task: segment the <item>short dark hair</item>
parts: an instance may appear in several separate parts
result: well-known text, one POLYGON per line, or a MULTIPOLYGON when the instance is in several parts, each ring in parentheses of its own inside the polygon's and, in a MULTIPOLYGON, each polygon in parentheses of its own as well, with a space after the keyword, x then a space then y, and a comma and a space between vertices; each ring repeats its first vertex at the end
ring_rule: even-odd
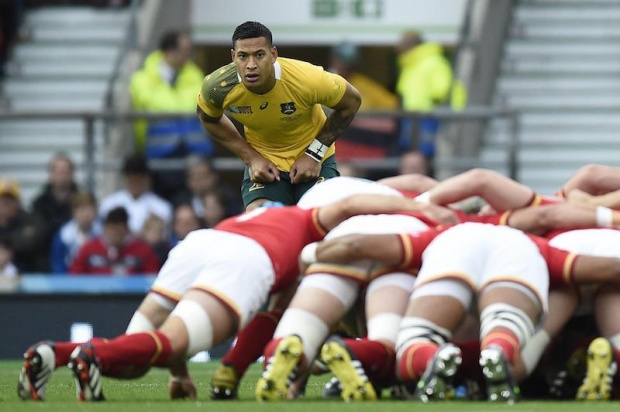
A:
POLYGON ((266 38, 270 46, 273 44, 273 40, 271 31, 267 27, 260 23, 255 21, 246 21, 240 25, 236 27, 236 28, 232 36, 232 45, 234 50, 237 39, 238 40, 241 40, 262 37, 266 38))
POLYGON ((179 46, 179 40, 182 36, 189 35, 189 32, 185 30, 181 30, 173 29, 175 30, 170 30, 164 33, 160 39, 159 49, 163 51, 176 50, 179 46))
POLYGON ((103 223, 106 224, 121 224, 128 225, 129 217, 127 210, 124 207, 120 206, 110 210, 106 216, 103 223))
POLYGON ((132 174, 149 175, 150 173, 146 157, 142 154, 138 153, 133 154, 125 158, 122 169, 122 174, 132 174))

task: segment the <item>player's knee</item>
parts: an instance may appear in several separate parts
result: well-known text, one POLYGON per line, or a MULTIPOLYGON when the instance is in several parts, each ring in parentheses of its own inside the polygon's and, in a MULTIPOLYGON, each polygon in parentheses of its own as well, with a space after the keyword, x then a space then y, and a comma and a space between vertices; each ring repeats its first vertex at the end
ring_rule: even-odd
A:
POLYGON ((518 339, 521 347, 523 347, 529 338, 534 334, 535 326, 533 322, 530 318, 523 310, 511 305, 503 303, 495 303, 486 307, 480 315, 480 333, 481 339, 486 336, 492 331, 499 328, 511 331, 518 339))
POLYGON ((306 276, 298 288, 298 290, 302 290, 305 288, 315 288, 323 291, 336 298, 343 306, 345 311, 351 308, 357 298, 359 286, 355 280, 348 279, 334 275, 326 274, 311 274, 313 275, 306 276))
POLYGON ((425 319, 417 317, 406 317, 402 319, 396 342, 396 350, 397 360, 401 358, 406 349, 420 342, 430 342, 439 345, 446 343, 451 337, 451 332, 447 329, 440 326, 435 323, 425 319))
POLYGON ((430 344, 439 346, 447 342, 451 337, 451 332, 435 323, 419 317, 407 317, 402 320, 400 330, 397 337, 396 344, 396 371, 398 378, 405 382, 414 380, 419 378, 420 371, 415 367, 416 361, 416 352, 420 349, 430 344))
POLYGON ((180 349, 186 346, 185 355, 192 356, 201 351, 211 348, 213 344, 213 337, 214 333, 211 319, 201 304, 191 300, 182 300, 176 307, 171 314, 171 316, 179 318, 185 326, 186 331, 186 335, 181 333, 178 334, 168 331, 167 335, 171 337, 172 342, 178 342, 173 345, 173 349, 180 349), (187 340, 183 339, 183 336, 187 336, 187 340))

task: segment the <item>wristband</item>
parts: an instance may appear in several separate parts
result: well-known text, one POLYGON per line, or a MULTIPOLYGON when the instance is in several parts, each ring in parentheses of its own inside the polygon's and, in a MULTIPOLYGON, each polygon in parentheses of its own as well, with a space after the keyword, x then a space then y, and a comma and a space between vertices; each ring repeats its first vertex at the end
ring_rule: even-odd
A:
POLYGON ((596 218, 597 226, 602 227, 613 227, 613 213, 612 209, 601 206, 596 207, 596 218))
POLYGON ((307 245, 303 248, 301 254, 300 253, 300 258, 304 263, 309 264, 315 263, 317 261, 316 254, 316 250, 318 246, 318 242, 314 242, 307 245))
POLYGON ((305 154, 313 159, 318 162, 321 162, 326 153, 330 146, 326 146, 316 139, 315 138, 305 151, 305 154))

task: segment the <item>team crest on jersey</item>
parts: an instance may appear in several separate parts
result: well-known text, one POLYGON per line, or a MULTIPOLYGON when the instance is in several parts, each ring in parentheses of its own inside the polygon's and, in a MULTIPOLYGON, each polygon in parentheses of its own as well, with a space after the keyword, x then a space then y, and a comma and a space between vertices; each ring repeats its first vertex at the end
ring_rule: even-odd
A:
POLYGON ((284 114, 289 115, 293 114, 296 110, 295 103, 293 102, 289 102, 287 103, 282 103, 280 104, 281 108, 281 112, 284 114))
POLYGON ((268 102, 263 102, 260 106, 260 108, 259 106, 260 110, 263 110, 267 108, 269 104, 268 102))
POLYGON ((232 113, 239 114, 251 114, 253 113, 252 108, 251 106, 228 106, 228 110, 232 113))

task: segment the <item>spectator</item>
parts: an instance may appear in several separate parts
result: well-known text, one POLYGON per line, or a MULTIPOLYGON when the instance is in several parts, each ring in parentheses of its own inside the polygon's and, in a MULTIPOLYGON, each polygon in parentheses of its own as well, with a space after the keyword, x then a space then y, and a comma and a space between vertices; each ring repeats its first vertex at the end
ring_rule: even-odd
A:
POLYGON ((145 241, 157 255, 160 269, 166 260, 171 247, 171 242, 169 242, 166 224, 162 219, 154 215, 150 215, 146 220, 140 235, 141 239, 145 241))
POLYGON ((343 163, 339 163, 339 170, 340 176, 359 177, 365 177, 365 172, 358 167, 351 163, 345 163, 347 162, 343 163))
POLYGON ((151 191, 151 177, 146 158, 140 154, 133 154, 125 158, 122 171, 126 188, 110 195, 102 200, 99 213, 102 219, 114 208, 121 206, 125 208, 129 214, 129 227, 133 234, 137 234, 141 231, 148 216, 152 214, 158 216, 166 223, 167 227, 170 225, 172 216, 172 208, 169 202, 159 197, 151 191))
MULTIPOLYGON (((381 117, 357 116, 343 132, 342 136, 338 139, 336 156, 338 161, 344 161, 354 158, 376 158, 385 157, 389 152, 393 152, 396 147, 396 139, 397 123, 395 118, 381 117)), ((330 61, 330 71, 342 76, 353 86, 357 89, 362 97, 362 101, 359 112, 371 110, 396 110, 399 106, 399 98, 378 82, 360 72, 361 52, 356 45, 349 43, 341 43, 332 49, 330 61)))
MULTIPOLYGON (((403 34, 396 47, 398 58, 399 73, 396 86, 396 90, 401 98, 401 105, 404 110, 427 112, 432 110, 441 105, 449 105, 454 109, 461 109, 466 105, 467 93, 462 83, 454 78, 450 62, 444 56, 442 46, 436 43, 425 42, 421 34, 414 31, 410 31, 403 34)), ((418 149, 429 159, 435 155, 435 136, 439 127, 439 120, 431 116, 420 118, 417 130, 413 128, 413 119, 405 118, 401 123, 401 135, 399 144, 402 150, 418 149), (417 141, 418 147, 413 146, 413 141, 417 141)))
POLYGON ((13 262, 20 273, 43 272, 47 270, 48 264, 46 260, 49 246, 45 244, 46 236, 44 222, 37 214, 26 212, 22 207, 20 201, 20 188, 16 181, 5 179, 0 179, 0 240, 8 239, 12 242, 14 254, 13 262))
POLYGON ((13 247, 11 241, 8 239, 0 239, 0 275, 8 278, 17 276, 19 273, 17 267, 12 263, 13 257, 13 247))
MULTIPOLYGON (((47 245, 51 245, 55 233, 67 222, 72 219, 71 196, 78 191, 78 187, 74 179, 74 163, 68 155, 62 153, 58 153, 53 156, 48 165, 48 181, 43 187, 41 192, 34 200, 32 204, 32 212, 38 214, 44 220, 45 236, 45 241, 47 245)), ((44 257, 45 262, 49 262, 49 248, 44 257)), ((50 270, 49 266, 45 266, 44 271, 50 270)))
POLYGON ((427 160, 425 156, 420 151, 414 150, 408 150, 400 155, 399 175, 412 174, 419 174, 429 176, 429 169, 427 160))
POLYGON ((156 274, 159 269, 159 262, 155 253, 148 244, 132 235, 128 227, 129 217, 128 212, 122 207, 115 207, 107 214, 103 222, 103 234, 87 242, 82 246, 70 267, 70 274, 115 275, 120 276, 140 274, 156 274))
POLYGON ((19 273, 16 267, 12 262, 13 256, 13 246, 9 239, 0 239, 0 291, 7 292, 16 290, 19 285, 19 273))
MULTIPOLYGON (((139 111, 156 112, 178 112, 192 115, 191 118, 180 118, 148 123, 144 120, 136 122, 135 130, 136 148, 145 153, 148 159, 166 159, 181 158, 191 153, 209 156, 214 153, 214 145, 195 116, 196 104, 196 91, 200 89, 205 74, 191 60, 192 44, 189 33, 177 30, 165 32, 160 41, 159 50, 152 52, 146 59, 142 69, 133 74, 130 86, 133 108, 139 111)), ((172 199, 184 180, 182 171, 166 171, 154 173, 154 191, 164 198, 172 199)))
POLYGON ((202 226, 200 221, 193 208, 189 205, 180 205, 175 209, 173 227, 173 231, 171 243, 174 246, 185 238, 190 232, 198 229, 202 226))
POLYGON ((204 212, 203 216, 205 227, 212 228, 224 219, 230 216, 226 214, 226 210, 224 200, 222 193, 216 190, 210 190, 204 194, 202 200, 203 200, 204 212))
POLYGON ((91 192, 77 192, 71 196, 72 219, 61 227, 54 236, 52 243, 50 264, 53 273, 60 274, 64 274, 68 273, 69 268, 78 251, 84 243, 101 234, 101 225, 97 218, 97 205, 95 197, 91 192))
POLYGON ((226 215, 232 215, 240 213, 243 209, 239 193, 221 181, 219 174, 212 163, 208 158, 196 156, 190 156, 187 161, 186 172, 186 179, 185 188, 177 195, 173 201, 175 207, 184 204, 189 204, 193 207, 194 211, 197 216, 204 216, 204 211, 202 197, 207 191, 217 189, 221 191, 225 197, 226 215))

